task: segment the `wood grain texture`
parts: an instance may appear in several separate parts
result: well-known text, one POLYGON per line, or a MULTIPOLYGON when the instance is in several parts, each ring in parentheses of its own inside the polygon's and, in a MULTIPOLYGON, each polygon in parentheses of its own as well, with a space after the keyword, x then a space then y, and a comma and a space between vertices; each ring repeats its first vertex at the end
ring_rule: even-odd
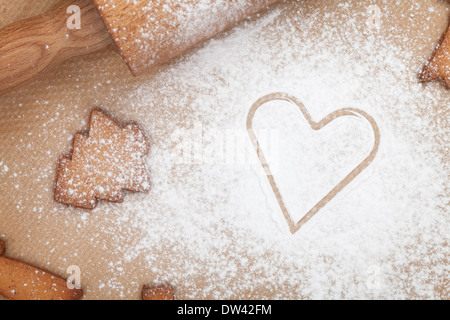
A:
POLYGON ((274 3, 279 0, 228 0, 224 1, 204 0, 186 0, 182 1, 170 0, 161 0, 157 1, 143 0, 132 1, 126 0, 119 1, 109 0, 93 0, 99 11, 111 35, 114 42, 135 77, 181 54, 196 45, 230 28, 240 21, 274 3))
POLYGON ((171 0, 152 1, 148 0, 62 0, 50 11, 42 15, 14 23, 0 30, 0 94, 25 84, 70 58, 93 52, 109 45, 112 39, 132 73, 135 77, 179 55, 200 43, 231 27, 245 18, 278 1, 279 0, 233 0, 224 1, 202 0, 187 0, 183 1, 171 0), (74 4, 81 8, 81 29, 67 29, 67 19, 71 16, 67 12, 67 8, 74 4))
POLYGON ((96 9, 90 0, 63 0, 52 9, 42 15, 14 23, 0 30, 0 94, 25 84, 40 75, 52 69, 69 58, 93 52, 109 45, 111 41, 109 34, 98 14, 96 9), (67 20, 70 16, 67 10, 70 5, 78 5, 81 10, 81 29, 67 29, 67 20))

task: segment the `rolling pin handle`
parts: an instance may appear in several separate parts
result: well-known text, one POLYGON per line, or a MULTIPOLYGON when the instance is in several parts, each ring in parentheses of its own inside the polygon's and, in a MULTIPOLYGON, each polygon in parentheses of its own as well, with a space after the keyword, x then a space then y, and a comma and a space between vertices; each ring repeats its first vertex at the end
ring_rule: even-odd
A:
POLYGON ((90 0, 62 0, 51 10, 39 16, 19 21, 0 29, 0 94, 4 93, 28 83, 40 75, 52 69, 59 64, 72 57, 83 55, 100 49, 107 46, 111 43, 111 38, 97 10, 90 0), (79 8, 79 20, 74 22, 70 20, 74 15, 73 10, 79 8), (70 28, 70 23, 74 23, 74 28, 70 28), (76 28, 78 23, 81 28, 76 28))

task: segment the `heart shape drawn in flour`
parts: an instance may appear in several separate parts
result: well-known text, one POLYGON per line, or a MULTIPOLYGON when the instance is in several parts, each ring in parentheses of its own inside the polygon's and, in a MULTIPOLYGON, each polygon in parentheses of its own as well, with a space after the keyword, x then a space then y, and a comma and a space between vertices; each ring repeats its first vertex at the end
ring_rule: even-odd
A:
POLYGON ((338 110, 330 114, 318 122, 314 121, 305 107, 297 98, 285 93, 272 93, 261 98, 255 102, 249 111, 247 119, 247 130, 256 152, 276 198, 292 234, 296 233, 300 228, 339 193, 365 169, 369 166, 374 159, 378 151, 380 142, 380 132, 376 121, 364 111, 353 108, 346 108, 338 110), (273 101, 283 101, 291 103, 297 106, 311 128, 315 131, 319 131, 338 118, 353 116, 367 121, 373 131, 374 143, 370 153, 349 173, 339 182, 322 198, 298 221, 294 221, 286 206, 281 193, 259 143, 253 128, 253 121, 256 111, 264 105, 273 101))

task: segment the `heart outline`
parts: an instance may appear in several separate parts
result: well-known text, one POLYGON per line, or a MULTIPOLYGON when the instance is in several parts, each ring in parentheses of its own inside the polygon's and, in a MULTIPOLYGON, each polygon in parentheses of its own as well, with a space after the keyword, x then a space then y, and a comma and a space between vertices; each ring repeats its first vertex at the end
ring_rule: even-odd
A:
POLYGON ((374 118, 362 110, 354 108, 345 108, 337 110, 331 113, 318 122, 314 121, 303 103, 295 97, 283 92, 277 92, 266 95, 259 99, 253 104, 248 113, 246 125, 249 136, 257 153, 258 157, 271 186, 279 205, 288 224, 291 233, 294 234, 307 222, 328 203, 333 199, 364 170, 372 163, 378 151, 381 139, 380 135, 380 131, 374 118), (299 109, 311 128, 315 131, 320 130, 338 118, 349 116, 354 116, 366 120, 371 126, 374 136, 374 144, 371 151, 367 157, 361 162, 335 186, 304 215, 299 221, 295 222, 292 218, 285 204, 274 177, 266 160, 257 138, 253 129, 253 120, 257 110, 264 105, 272 101, 285 101, 296 105, 299 109))

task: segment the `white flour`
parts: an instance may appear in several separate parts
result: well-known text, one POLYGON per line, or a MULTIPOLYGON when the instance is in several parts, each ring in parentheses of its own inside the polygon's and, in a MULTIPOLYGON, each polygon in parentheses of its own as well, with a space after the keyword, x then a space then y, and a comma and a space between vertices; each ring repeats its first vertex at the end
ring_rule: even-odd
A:
MULTIPOLYGON (((156 72, 144 83, 131 88, 126 95, 116 96, 113 78, 109 98, 96 101, 96 106, 113 106, 110 111, 118 119, 135 120, 152 139, 151 153, 146 159, 151 175, 152 189, 149 194, 127 194, 123 204, 100 203, 93 212, 83 213, 56 205, 48 213, 37 205, 34 211, 41 218, 63 219, 73 238, 83 237, 85 226, 98 223, 98 233, 89 238, 91 247, 75 249, 74 257, 92 249, 116 252, 113 259, 96 263, 108 271, 97 287, 86 288, 88 292, 119 291, 122 297, 136 296, 129 287, 142 285, 135 277, 125 284, 120 280, 129 265, 143 261, 148 271, 144 281, 169 282, 174 285, 182 298, 282 298, 353 299, 376 298, 449 298, 450 240, 448 144, 448 107, 439 105, 437 101, 450 101, 449 93, 438 84, 422 85, 417 83, 417 74, 425 61, 419 56, 414 37, 403 33, 388 13, 400 5, 406 22, 417 28, 433 20, 440 4, 434 0, 420 5, 408 2, 376 1, 382 14, 380 30, 370 29, 364 24, 367 6, 355 0, 343 2, 332 1, 316 6, 316 1, 289 2, 220 36, 156 72), (248 110, 257 99, 272 92, 286 92, 301 100, 316 121, 339 109, 357 107, 375 118, 381 133, 380 149, 373 162, 295 234, 291 234, 267 179, 261 172, 259 161, 246 132, 248 110), (190 144, 191 152, 180 160, 175 152, 190 144), (100 233, 114 236, 113 243, 102 243, 97 237, 100 233), (137 244, 126 241, 138 234, 137 244)), ((326 135, 318 146, 315 137, 303 140, 302 118, 291 113, 266 110, 259 115, 258 126, 279 129, 279 139, 303 143, 310 161, 289 176, 289 171, 302 162, 285 162, 284 154, 306 156, 296 149, 280 151, 280 184, 285 193, 290 192, 289 208, 299 216, 365 155, 370 141, 364 126, 338 126, 340 136, 326 135), (298 181, 319 182, 310 189, 298 181)), ((0 176, 27 173, 27 168, 0 160, 0 176)), ((65 110, 73 107, 58 105, 57 112, 39 135, 56 134, 50 130, 54 121, 61 121, 65 110)), ((30 175, 38 176, 44 186, 55 169, 53 162, 30 175)), ((44 203, 52 200, 48 184, 37 198, 44 203)), ((71 119, 79 130, 87 120, 77 116, 71 119)), ((28 195, 17 198, 17 213, 28 199, 28 195)), ((70 138, 74 132, 57 132, 70 138)), ((423 40, 432 46, 437 39, 423 40)))
MULTIPOLYGON (((143 255, 158 280, 171 282, 188 298, 394 298, 437 298, 448 295, 450 218, 448 212, 448 169, 445 165, 445 144, 426 137, 448 135, 448 124, 432 125, 435 96, 449 94, 438 86, 422 87, 416 80, 417 70, 411 69, 411 60, 419 68, 423 62, 418 59, 395 31, 388 37, 357 24, 355 18, 345 14, 348 3, 340 5, 340 11, 324 13, 329 25, 318 22, 319 9, 302 12, 300 3, 296 14, 286 14, 279 8, 255 22, 242 25, 223 38, 212 40, 194 53, 182 59, 118 102, 131 104, 133 114, 143 115, 139 121, 152 136, 154 143, 148 163, 152 173, 153 190, 146 198, 130 196, 119 210, 128 216, 132 227, 145 233, 138 245, 128 249, 124 259, 128 261, 143 255), (349 107, 362 109, 374 117, 381 129, 381 146, 375 161, 298 232, 291 236, 267 179, 254 164, 259 163, 249 141, 239 151, 249 155, 251 164, 205 164, 201 159, 185 165, 169 162, 173 157, 173 133, 181 127, 189 138, 198 122, 206 141, 213 130, 245 131, 247 112, 254 101, 265 94, 278 91, 287 92, 299 98, 317 120, 340 108, 349 107), (184 122, 178 122, 174 109, 188 116, 184 122), (167 121, 162 124, 153 122, 154 112, 167 121), (167 252, 161 259, 160 251, 167 252)), ((342 142, 343 147, 351 145, 360 135, 356 133, 342 142)), ((317 171, 307 179, 319 180, 324 177, 317 171)), ((411 16, 418 9, 411 5, 411 16)), ((390 10, 388 4, 380 10, 390 10)), ((285 121, 293 119, 287 113, 285 121)))

